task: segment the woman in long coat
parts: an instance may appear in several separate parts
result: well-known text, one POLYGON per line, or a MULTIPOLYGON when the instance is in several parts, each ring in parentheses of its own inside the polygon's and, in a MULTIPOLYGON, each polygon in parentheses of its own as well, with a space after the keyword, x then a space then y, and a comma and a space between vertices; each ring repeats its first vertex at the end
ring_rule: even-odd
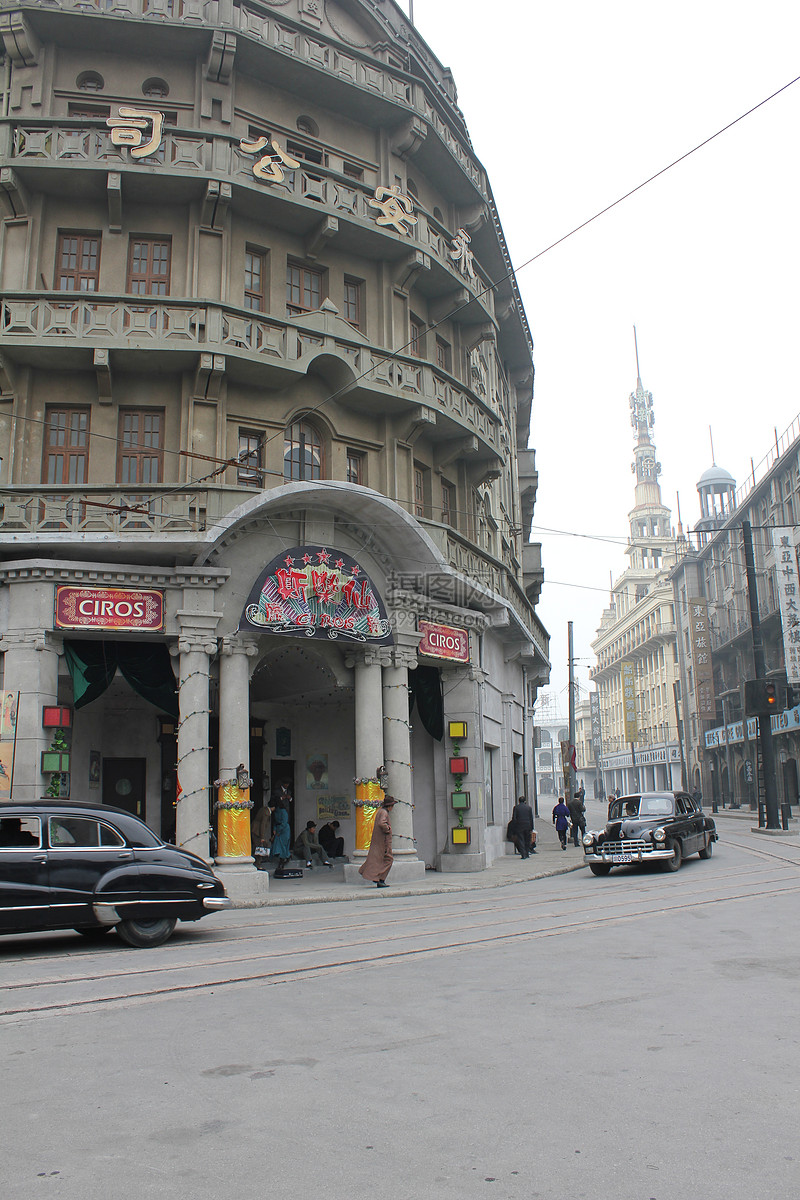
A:
POLYGON ((291 838, 288 814, 283 806, 278 804, 273 799, 269 805, 272 817, 273 834, 271 848, 271 856, 273 860, 277 859, 279 868, 284 866, 291 856, 291 838))
POLYGON ((368 854, 359 872, 365 880, 375 882, 377 887, 387 887, 385 880, 393 864, 392 843, 392 832, 389 817, 392 808, 396 802, 394 796, 386 795, 376 814, 368 854))

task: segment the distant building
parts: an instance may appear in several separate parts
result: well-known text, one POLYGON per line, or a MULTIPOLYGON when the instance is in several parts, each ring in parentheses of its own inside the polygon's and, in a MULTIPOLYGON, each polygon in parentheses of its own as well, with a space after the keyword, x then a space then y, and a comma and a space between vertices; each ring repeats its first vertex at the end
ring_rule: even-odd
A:
MULTIPOLYGON (((679 539, 679 558, 671 573, 677 619, 684 741, 691 786, 700 788, 705 798, 720 804, 755 805, 758 791, 757 721, 744 715, 743 683, 754 676, 753 643, 741 524, 751 522, 760 625, 768 679, 785 686, 787 675, 780 597, 783 589, 793 601, 798 578, 797 533, 800 520, 800 420, 798 416, 738 490, 732 476, 714 463, 697 484, 701 515, 690 537, 679 539), (697 625, 707 619, 708 645, 698 644, 697 625)), ((800 750, 800 709, 792 706, 772 716, 779 802, 797 803, 800 750)))
POLYGON ((681 785, 681 767, 673 683, 678 679, 674 601, 670 572, 676 561, 676 538, 671 527, 671 511, 663 502, 658 479, 661 470, 651 436, 654 420, 652 396, 637 377, 637 389, 630 397, 631 421, 634 433, 634 506, 629 514, 628 568, 613 582, 609 606, 605 609, 592 647, 597 660, 591 675, 599 692, 602 739, 601 764, 605 793, 619 787, 623 792, 638 789, 669 788, 681 785))

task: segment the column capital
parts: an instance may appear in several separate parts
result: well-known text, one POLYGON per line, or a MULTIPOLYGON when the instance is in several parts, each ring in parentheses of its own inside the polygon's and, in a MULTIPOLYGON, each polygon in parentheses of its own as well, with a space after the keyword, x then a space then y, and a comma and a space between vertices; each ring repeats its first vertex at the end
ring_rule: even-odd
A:
POLYGON ((377 665, 382 667, 391 665, 392 647, 384 646, 379 647, 370 646, 362 648, 349 650, 345 659, 345 665, 349 668, 366 667, 377 665))
POLYGON ((222 637, 219 641, 219 646, 220 654, 225 656, 232 655, 241 654, 245 655, 249 658, 256 656, 259 651, 259 646, 257 640, 248 636, 233 635, 222 637))
POLYGON ((5 652, 26 648, 41 651, 49 650, 61 653, 63 649, 63 637, 59 634, 55 634, 47 629, 11 630, 4 632, 0 641, 0 651, 5 652))
POLYGON ((417 648, 410 646, 400 645, 393 647, 391 655, 391 663, 386 665, 390 665, 396 668, 405 668, 408 670, 415 669, 418 664, 417 648))
POLYGON ((216 655, 217 650, 216 629, 224 614, 211 611, 198 611, 190 609, 181 609, 176 612, 179 625, 177 648, 171 647, 170 653, 203 652, 210 656, 216 655))

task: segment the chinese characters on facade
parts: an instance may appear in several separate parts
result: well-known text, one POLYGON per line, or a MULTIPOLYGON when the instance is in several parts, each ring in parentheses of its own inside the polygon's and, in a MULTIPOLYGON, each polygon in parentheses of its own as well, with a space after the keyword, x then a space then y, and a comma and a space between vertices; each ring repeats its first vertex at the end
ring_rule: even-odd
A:
POLYGON ((800 596, 798 592, 798 560, 797 556, 798 532, 795 528, 790 530, 772 529, 772 542, 776 560, 776 573, 784 646, 785 663, 788 683, 793 686, 800 684, 800 596))
POLYGON ((713 670, 707 604, 705 598, 689 599, 690 620, 695 687, 696 708, 698 720, 714 719, 716 715, 716 704, 713 680, 713 670))
MULTIPOLYGON (((161 146, 165 116, 161 111, 130 106, 120 106, 117 115, 108 117, 106 123, 111 130, 111 144, 129 148, 132 158, 142 159, 156 154, 161 146)), ((299 169, 302 164, 280 145, 276 137, 264 134, 251 140, 246 138, 239 140, 239 149, 245 154, 258 156, 251 167, 254 178, 268 184, 282 184, 286 179, 286 169, 299 169)), ((402 236, 409 236, 419 219, 414 215, 414 200, 397 185, 389 187, 378 185, 366 203, 376 211, 373 218, 377 225, 393 229, 402 236)), ((476 279, 473 254, 469 247, 471 237, 461 227, 450 243, 449 256, 462 275, 471 280, 476 279)))

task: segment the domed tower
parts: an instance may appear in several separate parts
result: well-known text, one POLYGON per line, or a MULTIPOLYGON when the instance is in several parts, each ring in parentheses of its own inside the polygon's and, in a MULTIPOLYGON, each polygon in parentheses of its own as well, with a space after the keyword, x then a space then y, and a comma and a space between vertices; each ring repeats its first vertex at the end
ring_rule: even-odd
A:
POLYGON ((700 501, 701 516, 696 525, 701 544, 705 545, 714 532, 719 529, 735 507, 736 482, 732 475, 712 461, 712 466, 704 472, 697 484, 697 489, 700 501))

